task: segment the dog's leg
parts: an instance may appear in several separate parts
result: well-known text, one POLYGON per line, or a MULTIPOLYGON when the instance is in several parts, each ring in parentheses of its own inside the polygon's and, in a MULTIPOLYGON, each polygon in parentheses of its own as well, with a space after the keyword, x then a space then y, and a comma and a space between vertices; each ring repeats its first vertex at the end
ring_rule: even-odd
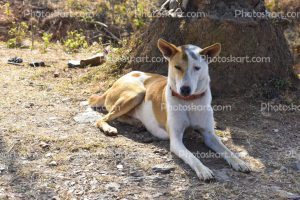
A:
POLYGON ((201 161, 192 154, 184 145, 182 141, 184 131, 185 127, 178 127, 178 124, 181 124, 179 123, 171 123, 169 127, 170 139, 170 148, 171 152, 172 152, 180 158, 192 168, 196 173, 198 177, 202 180, 209 180, 214 178, 213 172, 208 168, 204 165, 203 165, 201 161))
POLYGON ((251 171, 249 166, 243 161, 239 158, 224 145, 220 139, 215 133, 213 126, 213 121, 210 121, 212 122, 207 124, 211 124, 211 126, 207 128, 205 128, 203 132, 204 142, 207 146, 213 150, 226 160, 233 169, 237 171, 245 172, 249 172, 251 171))
POLYGON ((141 102, 144 97, 144 92, 137 93, 133 92, 128 92, 124 94, 122 94, 122 95, 109 110, 108 114, 96 122, 96 126, 100 129, 106 134, 110 136, 116 135, 117 133, 117 129, 109 125, 107 122, 113 120, 126 114, 129 112, 136 106, 141 102))
POLYGON ((103 95, 92 95, 89 99, 88 101, 90 106, 93 108, 95 108, 99 107, 104 106, 105 101, 107 93, 106 91, 103 95))
POLYGON ((140 120, 135 119, 132 117, 125 115, 122 116, 117 119, 119 122, 128 124, 132 126, 134 126, 138 128, 142 128, 144 127, 142 123, 143 122, 138 121, 140 120))

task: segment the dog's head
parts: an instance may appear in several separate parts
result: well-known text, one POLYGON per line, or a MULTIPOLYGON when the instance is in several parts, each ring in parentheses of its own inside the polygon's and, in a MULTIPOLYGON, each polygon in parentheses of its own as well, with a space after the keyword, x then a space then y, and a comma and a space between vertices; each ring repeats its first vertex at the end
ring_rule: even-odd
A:
POLYGON ((221 50, 221 44, 217 43, 207 47, 203 49, 197 46, 191 45, 176 46, 162 39, 158 39, 158 47, 162 53, 164 57, 168 60, 169 64, 168 79, 170 86, 174 91, 183 96, 187 96, 204 92, 209 86, 210 79, 209 75, 208 64, 214 57, 218 56, 221 50))

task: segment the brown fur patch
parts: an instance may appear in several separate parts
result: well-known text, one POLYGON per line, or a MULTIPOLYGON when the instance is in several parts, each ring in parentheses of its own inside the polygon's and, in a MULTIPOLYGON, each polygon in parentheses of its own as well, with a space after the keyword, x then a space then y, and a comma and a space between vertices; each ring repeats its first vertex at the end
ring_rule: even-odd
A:
POLYGON ((184 60, 183 58, 185 54, 186 58, 187 56, 184 51, 180 50, 182 51, 178 52, 175 56, 173 56, 170 62, 171 66, 175 68, 175 66, 178 66, 182 69, 180 70, 175 70, 177 69, 172 70, 172 74, 170 74, 171 77, 175 77, 175 76, 179 78, 179 79, 183 79, 184 76, 187 70, 188 66, 188 60, 184 60))
POLYGON ((146 93, 145 100, 149 100, 152 101, 153 111, 156 119, 161 127, 166 129, 167 118, 166 103, 165 95, 167 82, 167 78, 163 76, 154 74, 146 74, 151 76, 150 78, 145 81, 146 93))
POLYGON ((134 73, 130 76, 136 77, 140 77, 142 75, 139 73, 134 73))

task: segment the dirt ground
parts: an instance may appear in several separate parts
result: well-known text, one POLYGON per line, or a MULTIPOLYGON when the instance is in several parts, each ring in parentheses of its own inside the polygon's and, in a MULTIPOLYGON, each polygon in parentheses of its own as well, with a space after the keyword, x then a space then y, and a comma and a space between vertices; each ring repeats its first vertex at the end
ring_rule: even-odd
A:
MULTIPOLYGON (((233 171, 228 165, 205 147, 200 134, 187 132, 184 141, 188 148, 201 157, 201 160, 216 174, 216 181, 207 183, 198 180, 197 176, 188 166, 175 156, 169 153, 169 141, 159 141, 144 130, 114 122, 120 133, 118 137, 107 137, 90 123, 79 123, 73 120, 75 115, 84 112, 84 102, 91 94, 103 90, 103 83, 86 83, 78 81, 84 74, 91 72, 94 68, 78 69, 67 69, 67 60, 88 56, 92 53, 68 55, 57 49, 51 49, 47 54, 40 54, 38 50, 7 50, 4 46, 0 46, 0 86, 0 135, 0 199, 138 199, 300 199, 300 111, 273 111, 261 110, 261 103, 279 104, 278 100, 254 99, 246 94, 239 97, 213 100, 214 105, 230 106, 230 110, 215 112, 218 133, 226 145, 249 163, 254 171, 248 174, 233 171), (28 61, 36 59, 45 61, 51 66, 42 68, 32 68, 27 65, 17 66, 6 64, 7 58, 18 55, 28 61), (155 170, 158 164, 163 165, 161 174, 155 170), (55 71, 58 77, 53 77, 55 71)), ((294 105, 300 105, 298 102, 291 100, 294 105)))

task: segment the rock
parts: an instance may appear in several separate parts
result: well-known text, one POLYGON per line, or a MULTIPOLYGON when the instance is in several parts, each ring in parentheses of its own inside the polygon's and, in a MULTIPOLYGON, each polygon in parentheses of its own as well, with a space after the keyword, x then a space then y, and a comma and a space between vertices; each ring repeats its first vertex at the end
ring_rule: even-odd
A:
POLYGON ((25 104, 25 108, 32 108, 34 105, 35 104, 31 102, 26 105, 25 104))
POLYGON ((144 171, 134 171, 130 172, 130 175, 134 177, 142 177, 144 175, 143 172, 144 171))
POLYGON ((80 107, 87 107, 89 105, 88 102, 89 101, 83 101, 81 102, 80 103, 80 107))
POLYGON ((219 170, 215 170, 214 172, 215 176, 218 181, 231 181, 230 175, 229 177, 228 174, 229 169, 221 169, 219 170))
POLYGON ((93 180, 90 181, 91 188, 92 190, 96 189, 98 185, 98 182, 94 177, 93 180))
POLYGON ((57 166, 58 165, 56 161, 51 161, 49 164, 49 166, 57 166))
POLYGON ((299 172, 300 170, 300 160, 296 162, 296 167, 299 172))
POLYGON ((54 79, 55 78, 58 78, 60 75, 61 74, 57 71, 56 70, 53 74, 54 79))
POLYGON ((112 183, 109 183, 105 185, 105 189, 112 192, 116 192, 120 190, 120 184, 114 182, 110 182, 112 183))
POLYGON ((48 143, 41 141, 43 142, 40 142, 39 146, 43 148, 43 149, 48 148, 49 148, 50 145, 48 143))
POLYGON ((271 186, 271 190, 272 190, 278 194, 281 198, 288 199, 300 199, 300 195, 289 192, 286 191, 281 189, 280 187, 276 186, 271 186))
POLYGON ((6 170, 6 169, 5 165, 0 165, 0 174, 6 170))
POLYGON ((4 193, 0 193, 0 199, 3 200, 8 200, 9 198, 9 196, 8 195, 4 193))
POLYGON ((117 164, 117 169, 120 170, 124 169, 123 168, 123 165, 119 164, 118 166, 117 164))
POLYGON ((245 157, 249 154, 248 153, 247 151, 242 151, 236 154, 241 158, 245 157))
POLYGON ((272 131, 276 133, 280 132, 279 131, 278 129, 273 129, 272 131))
POLYGON ((152 167, 152 169, 155 173, 168 174, 175 170, 175 167, 170 165, 164 164, 157 164, 159 165, 154 165, 156 166, 152 167))
POLYGON ((87 108, 85 112, 77 114, 73 119, 78 123, 80 124, 89 123, 94 123, 100 118, 103 116, 102 114, 92 110, 91 108, 87 108))
POLYGON ((152 153, 158 154, 163 156, 169 153, 167 152, 169 151, 167 151, 163 149, 158 149, 160 150, 156 150, 152 153))

